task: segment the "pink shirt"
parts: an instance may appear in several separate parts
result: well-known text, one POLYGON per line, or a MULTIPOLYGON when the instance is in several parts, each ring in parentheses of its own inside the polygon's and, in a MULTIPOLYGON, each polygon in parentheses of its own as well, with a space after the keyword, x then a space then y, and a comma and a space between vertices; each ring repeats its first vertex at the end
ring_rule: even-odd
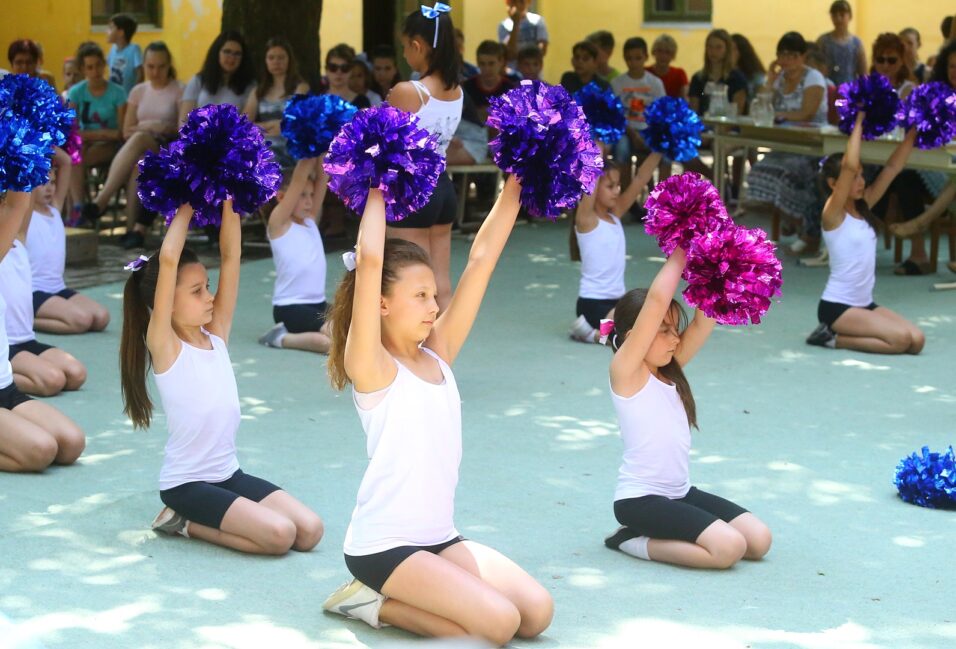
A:
POLYGON ((148 126, 150 130, 159 131, 164 130, 165 125, 171 128, 177 124, 179 105, 183 92, 183 86, 177 80, 172 80, 162 89, 156 90, 149 81, 141 83, 133 87, 129 94, 128 102, 136 111, 137 123, 142 126, 148 126))

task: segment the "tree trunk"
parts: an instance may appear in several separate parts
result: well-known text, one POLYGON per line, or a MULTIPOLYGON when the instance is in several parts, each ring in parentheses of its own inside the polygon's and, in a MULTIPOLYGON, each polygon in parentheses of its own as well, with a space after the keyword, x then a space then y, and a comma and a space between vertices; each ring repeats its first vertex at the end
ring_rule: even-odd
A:
POLYGON ((323 0, 222 0, 222 30, 232 29, 237 30, 245 37, 249 54, 253 59, 257 73, 264 66, 265 44, 271 37, 282 36, 291 43, 300 73, 313 89, 321 87, 322 69, 319 33, 323 0))

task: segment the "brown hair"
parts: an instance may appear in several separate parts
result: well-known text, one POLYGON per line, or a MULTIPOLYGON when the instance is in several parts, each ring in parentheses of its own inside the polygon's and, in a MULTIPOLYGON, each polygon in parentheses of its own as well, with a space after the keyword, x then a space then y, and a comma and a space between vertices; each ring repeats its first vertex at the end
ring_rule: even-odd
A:
MULTIPOLYGON (((154 300, 160 266, 158 254, 153 254, 141 269, 131 272, 124 287, 123 306, 123 322, 120 345, 120 362, 121 388, 125 414, 132 420, 134 427, 146 428, 150 425, 152 406, 147 387, 146 374, 151 364, 146 343, 146 336, 154 300)), ((199 263, 198 255, 186 247, 181 253, 177 270, 188 264, 199 263)))
MULTIPOLYGON (((327 366, 332 386, 338 390, 344 389, 351 381, 345 370, 345 347, 351 323, 355 289, 356 271, 346 271, 337 288, 333 304, 329 311, 327 319, 330 323, 331 344, 327 366)), ((388 238, 384 243, 381 294, 387 295, 402 269, 418 264, 431 267, 429 256, 420 246, 411 242, 395 238, 388 238)))
POLYGON ((597 59, 598 55, 598 51, 597 47, 593 42, 585 40, 575 43, 572 48, 572 54, 579 56, 582 52, 592 59, 597 59))
MULTIPOLYGON (((617 302, 614 312, 614 329, 608 337, 607 344, 616 352, 624 342, 626 334, 632 329, 648 295, 647 289, 633 289, 627 293, 617 302)), ((696 405, 688 381, 675 357, 668 364, 658 369, 660 375, 666 378, 674 384, 683 404, 687 417, 689 426, 697 428, 696 405)), ((688 322, 686 314, 682 307, 676 300, 672 300, 668 312, 676 314, 679 333, 683 333, 687 326, 688 322)))
MULTIPOLYGON (((818 176, 818 184, 821 195, 826 201, 833 191, 826 180, 831 179, 837 181, 842 169, 843 153, 830 154, 821 161, 818 176)), ((854 200, 854 206, 870 227, 876 232, 880 232, 884 226, 882 220, 876 216, 864 198, 854 200)))
POLYGON ((733 69, 732 53, 733 41, 730 35, 726 30, 717 28, 710 31, 705 40, 705 51, 703 57, 703 66, 702 70, 706 76, 710 71, 711 64, 706 53, 706 43, 713 38, 721 40, 725 45, 725 52, 724 57, 720 64, 720 79, 727 79, 733 69))
MULTIPOLYGON (((576 262, 581 261, 581 257, 576 235, 575 230, 575 219, 573 214, 570 219, 569 250, 570 260, 576 262)), ((610 171, 618 171, 619 177, 623 177, 624 170, 624 166, 608 156, 604 158, 603 170, 601 178, 610 171)), ((594 191, 597 192, 597 184, 594 191)), ((598 183, 601 182, 599 177, 598 183)))
MULTIPOLYGON (((298 71, 297 64, 290 42, 286 39, 281 37, 273 37, 266 42, 264 50, 267 54, 271 48, 280 48, 284 50, 288 59, 288 63, 284 81, 283 96, 289 96, 295 93, 296 87, 303 81, 298 71)), ((259 79, 255 92, 258 99, 262 99, 271 88, 273 84, 272 75, 269 73, 265 55, 263 55, 259 79)))
POLYGON ((886 32, 878 35, 872 46, 871 61, 873 61, 870 72, 875 72, 875 59, 879 56, 888 51, 895 52, 899 59, 900 63, 900 68, 895 79, 890 80, 894 87, 898 86, 912 77, 911 72, 906 64, 904 56, 905 50, 905 46, 901 38, 897 34, 886 32))

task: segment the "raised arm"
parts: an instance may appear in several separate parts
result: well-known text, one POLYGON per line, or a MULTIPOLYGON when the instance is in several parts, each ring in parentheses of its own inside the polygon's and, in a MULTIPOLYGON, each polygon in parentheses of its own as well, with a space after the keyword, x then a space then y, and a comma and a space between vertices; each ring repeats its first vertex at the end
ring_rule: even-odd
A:
POLYGON ((652 177, 662 158, 662 154, 654 152, 648 156, 638 169, 637 173, 626 190, 622 192, 615 203, 615 214, 619 216, 623 214, 632 207, 635 202, 652 177))
POLYGON ((516 6, 512 5, 508 9, 509 16, 512 20, 512 29, 505 44, 506 52, 506 62, 517 59, 520 31, 520 23, 525 17, 525 10, 519 10, 516 6))
POLYGON ((611 362, 610 369, 610 377, 612 388, 617 394, 624 396, 633 395, 646 384, 650 371, 643 362, 660 329, 670 307, 686 262, 684 250, 677 247, 658 273, 651 285, 644 303, 632 328, 623 342, 618 341, 619 347, 611 362))
POLYGON ((890 184, 901 171, 905 168, 906 162, 914 147, 916 135, 916 129, 910 128, 904 138, 896 148, 884 167, 871 185, 864 190, 864 198, 870 207, 876 204, 886 192, 890 184))
POLYGON ((238 295, 241 254, 241 227, 239 215, 233 210, 232 200, 225 200, 222 206, 222 221, 219 241, 221 258, 219 280, 214 302, 213 317, 207 329, 228 343, 238 295))
POLYGON ((307 184, 310 180, 310 175, 315 169, 316 158, 299 160, 293 172, 292 178, 277 205, 270 213, 268 223, 268 234, 270 239, 275 239, 280 237, 288 231, 295 207, 307 184))
POLYGON ((32 206, 32 196, 30 192, 7 191, 3 201, 0 205, 0 262, 4 258, 11 248, 13 240, 20 230, 23 222, 30 214, 32 206))
POLYGON ((73 171, 71 157, 62 149, 55 146, 53 161, 53 165, 56 169, 56 178, 55 191, 52 204, 58 210, 62 211, 70 188, 70 182, 73 171))
POLYGON ((450 365, 454 362, 471 329, 492 274, 514 225, 520 206, 521 186, 515 175, 511 175, 507 180, 493 207, 480 228, 473 242, 467 263, 447 310, 439 316, 425 344, 440 356, 450 365))
POLYGON ((833 189, 831 196, 827 199, 822 214, 822 223, 825 230, 832 230, 839 226, 845 213, 844 207, 856 178, 861 169, 860 158, 860 153, 862 134, 862 123, 865 115, 861 110, 857 115, 856 121, 847 142, 846 150, 842 159, 840 172, 833 189))
POLYGON ((323 208, 324 199, 327 193, 329 177, 325 171, 323 162, 326 154, 324 153, 319 156, 314 172, 313 209, 310 216, 317 224, 321 219, 323 208))
POLYGON ((686 366, 703 346, 715 327, 716 321, 697 309, 693 319, 681 336, 679 345, 674 356, 678 363, 682 367, 686 366))
POLYGON ((175 361, 181 349, 181 343, 172 326, 172 313, 180 259, 193 210, 189 205, 181 205, 168 228, 159 253, 159 269, 146 339, 154 370, 158 373, 166 372, 175 361))
MULTIPOLYGON (((599 219, 595 209, 595 193, 598 191, 596 186, 594 192, 582 195, 576 208, 574 219, 574 229, 583 234, 591 231, 597 226, 599 219)), ((600 183, 601 179, 597 181, 600 183)))
POLYGON ((357 391, 365 393, 374 392, 388 387, 394 379, 399 369, 382 344, 381 335, 381 297, 385 236, 385 203, 380 190, 371 188, 360 224, 356 247, 355 285, 352 308, 352 316, 345 347, 344 362, 346 373, 357 391))

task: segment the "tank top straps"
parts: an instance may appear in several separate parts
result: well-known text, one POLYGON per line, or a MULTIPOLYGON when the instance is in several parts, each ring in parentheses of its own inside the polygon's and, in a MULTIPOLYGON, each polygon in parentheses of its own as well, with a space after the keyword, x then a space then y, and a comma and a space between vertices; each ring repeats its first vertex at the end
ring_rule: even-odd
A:
POLYGON ((461 120, 463 101, 463 90, 458 86, 459 97, 454 100, 443 100, 433 97, 428 89, 421 81, 414 80, 410 82, 416 91, 422 104, 414 114, 418 117, 421 127, 438 136, 440 153, 444 156, 461 120))
POLYGON ((625 234, 620 220, 614 214, 609 214, 612 223, 599 218, 597 226, 589 232, 581 233, 574 229, 581 257, 581 276, 579 288, 579 297, 593 299, 620 299, 626 291, 625 282, 626 252, 625 234))
POLYGON ((873 303, 873 291, 875 284, 876 251, 878 238, 875 231, 864 219, 855 217, 847 213, 839 227, 831 231, 823 230, 822 235, 830 257, 830 273, 821 300, 857 307, 865 307, 873 303))

